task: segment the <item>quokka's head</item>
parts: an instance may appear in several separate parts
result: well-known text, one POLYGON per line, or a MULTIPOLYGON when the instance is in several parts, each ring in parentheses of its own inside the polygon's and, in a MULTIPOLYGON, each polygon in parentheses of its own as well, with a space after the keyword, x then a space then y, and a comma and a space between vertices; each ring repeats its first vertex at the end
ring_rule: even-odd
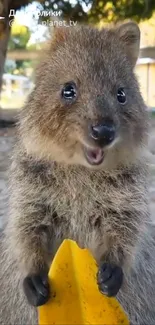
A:
POLYGON ((129 22, 115 28, 98 30, 87 26, 65 27, 57 27, 46 51, 36 72, 36 84, 21 115, 21 133, 28 153, 35 155, 39 158, 43 158, 69 164, 76 164, 83 165, 89 168, 113 168, 134 159, 145 144, 148 124, 147 111, 139 90, 138 84, 133 71, 139 54, 140 32, 138 27, 134 22, 129 22))

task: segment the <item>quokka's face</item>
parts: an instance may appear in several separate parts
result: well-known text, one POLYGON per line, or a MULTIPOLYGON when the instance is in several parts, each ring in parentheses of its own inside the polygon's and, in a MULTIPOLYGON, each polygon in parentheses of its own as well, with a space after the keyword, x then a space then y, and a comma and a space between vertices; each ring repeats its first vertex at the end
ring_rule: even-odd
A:
MULTIPOLYGON (((65 29, 60 28, 55 32, 54 39, 46 56, 39 67, 36 82, 36 88, 32 97, 32 103, 34 99, 32 118, 30 122, 30 128, 37 130, 35 138, 29 140, 30 146, 34 152, 50 159, 69 164, 76 164, 83 165, 89 168, 105 168, 114 167, 128 159, 133 158, 137 149, 144 144, 147 130, 147 114, 133 71, 137 58, 139 50, 139 41, 140 35, 138 27, 133 23, 129 23, 121 26, 114 30, 104 30, 98 31, 92 28, 84 27, 65 29)), ((35 133, 30 131, 30 135, 35 133)))

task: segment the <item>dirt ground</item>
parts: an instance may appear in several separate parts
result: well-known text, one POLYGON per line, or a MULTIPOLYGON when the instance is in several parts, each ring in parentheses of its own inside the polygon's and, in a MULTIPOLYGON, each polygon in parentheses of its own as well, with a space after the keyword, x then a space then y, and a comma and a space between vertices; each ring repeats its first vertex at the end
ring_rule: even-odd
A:
MULTIPOLYGON (((8 168, 10 161, 10 159, 12 148, 15 142, 15 133, 14 129, 9 129, 4 131, 4 129, 0 131, 0 228, 1 228, 6 219, 8 212, 8 185, 7 181, 8 177, 8 168)), ((150 133, 150 140, 149 144, 150 150, 154 155, 152 159, 152 164, 150 182, 150 206, 153 218, 154 220, 155 218, 155 126, 153 126, 150 133)))

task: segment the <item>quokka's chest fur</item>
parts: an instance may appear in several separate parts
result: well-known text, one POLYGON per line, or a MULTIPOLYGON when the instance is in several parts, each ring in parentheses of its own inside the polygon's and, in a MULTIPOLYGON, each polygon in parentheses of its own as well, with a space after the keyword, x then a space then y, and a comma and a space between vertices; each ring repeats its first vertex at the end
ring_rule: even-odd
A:
POLYGON ((85 168, 68 166, 66 167, 53 164, 53 166, 37 165, 32 162, 22 162, 22 172, 25 167, 26 177, 29 183, 33 183, 29 195, 31 201, 34 195, 33 203, 39 203, 38 207, 43 206, 42 214, 40 217, 41 223, 55 228, 55 236, 63 238, 70 238, 76 240, 80 246, 99 250, 100 242, 104 243, 108 246, 107 240, 115 241, 120 233, 125 243, 126 237, 126 230, 133 227, 137 228, 139 221, 138 215, 145 201, 145 196, 143 200, 142 198, 145 194, 143 177, 139 178, 140 168, 135 166, 131 169, 121 170, 111 174, 100 171, 89 171, 85 168), (136 216, 136 209, 138 213, 136 216))

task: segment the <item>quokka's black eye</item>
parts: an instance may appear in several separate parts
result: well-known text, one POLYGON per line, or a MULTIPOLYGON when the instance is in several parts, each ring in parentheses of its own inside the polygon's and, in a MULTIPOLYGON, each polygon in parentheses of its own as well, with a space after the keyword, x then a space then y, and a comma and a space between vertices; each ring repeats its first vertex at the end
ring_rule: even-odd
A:
POLYGON ((125 104, 126 102, 126 96, 125 92, 123 88, 119 88, 117 94, 117 99, 120 104, 125 104))
POLYGON ((63 88, 62 91, 62 93, 61 94, 63 99, 70 101, 76 98, 77 94, 76 85, 72 82, 68 82, 70 83, 66 83, 63 88))

